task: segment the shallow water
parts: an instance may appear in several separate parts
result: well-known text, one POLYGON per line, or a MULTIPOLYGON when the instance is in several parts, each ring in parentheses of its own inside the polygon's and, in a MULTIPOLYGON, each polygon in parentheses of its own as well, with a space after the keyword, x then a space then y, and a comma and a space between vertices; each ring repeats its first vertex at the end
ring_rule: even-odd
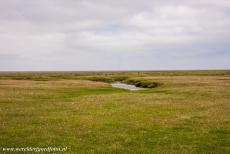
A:
POLYGON ((124 89, 131 90, 143 90, 147 88, 143 88, 137 87, 134 85, 127 84, 119 82, 116 82, 111 84, 112 86, 112 87, 124 89))

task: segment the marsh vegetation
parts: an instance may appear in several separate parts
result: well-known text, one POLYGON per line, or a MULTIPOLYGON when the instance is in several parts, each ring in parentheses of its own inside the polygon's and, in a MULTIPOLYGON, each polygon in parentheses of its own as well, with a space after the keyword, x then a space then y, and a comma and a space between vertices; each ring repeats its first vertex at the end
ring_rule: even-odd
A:
POLYGON ((176 71, 116 72, 4 72, 0 73, 0 147, 45 147, 49 146, 58 147, 68 147, 67 153, 153 153, 230 153, 230 71, 226 70, 214 71, 176 71), (133 91, 123 89, 113 88, 110 83, 118 81, 142 87, 147 87, 147 90, 133 91))

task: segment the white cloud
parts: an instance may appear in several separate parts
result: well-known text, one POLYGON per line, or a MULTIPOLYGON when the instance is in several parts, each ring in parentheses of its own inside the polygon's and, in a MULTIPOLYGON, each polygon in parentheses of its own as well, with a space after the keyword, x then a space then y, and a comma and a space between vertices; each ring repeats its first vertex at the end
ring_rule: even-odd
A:
POLYGON ((198 64, 203 60, 205 68, 214 68, 213 62, 218 61, 215 68, 229 68, 230 64, 226 58, 230 56, 229 50, 230 46, 228 43, 230 39, 230 2, 227 0, 193 0, 195 1, 175 0, 152 1, 148 0, 141 1, 135 0, 110 1, 98 0, 71 0, 67 1, 61 0, 42 0, 38 1, 16 0, 6 1, 0 0, 0 70, 17 70, 34 69, 55 70, 110 69, 166 69, 171 68, 176 69, 184 68, 199 68, 198 64), (208 52, 210 56, 202 54, 208 52), (175 57, 181 57, 182 59, 175 59, 175 57))

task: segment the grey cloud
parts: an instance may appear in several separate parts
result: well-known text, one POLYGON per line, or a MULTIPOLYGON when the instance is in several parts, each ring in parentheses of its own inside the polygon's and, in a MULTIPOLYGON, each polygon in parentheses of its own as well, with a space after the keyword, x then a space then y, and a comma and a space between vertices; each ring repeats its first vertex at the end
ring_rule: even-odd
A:
POLYGON ((229 46, 230 34, 230 2, 227 0, 196 0, 192 1, 178 0, 161 0, 156 1, 146 0, 141 1, 137 0, 108 1, 102 0, 41 0, 37 1, 19 0, 10 0, 8 1, 0 0, 0 62, 1 60, 0 70, 79 70, 122 69, 169 69, 230 68, 230 63, 227 59, 230 58, 229 46), (20 58, 13 56, 17 54, 20 58), (7 59, 5 55, 9 55, 7 59))

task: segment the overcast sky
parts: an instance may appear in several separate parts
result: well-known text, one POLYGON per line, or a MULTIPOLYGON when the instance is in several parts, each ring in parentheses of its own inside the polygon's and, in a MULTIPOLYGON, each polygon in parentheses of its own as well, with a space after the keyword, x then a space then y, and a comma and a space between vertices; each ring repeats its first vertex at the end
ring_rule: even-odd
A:
POLYGON ((230 0, 0 0, 0 71, 39 70, 143 70, 196 69, 230 69, 230 0))

